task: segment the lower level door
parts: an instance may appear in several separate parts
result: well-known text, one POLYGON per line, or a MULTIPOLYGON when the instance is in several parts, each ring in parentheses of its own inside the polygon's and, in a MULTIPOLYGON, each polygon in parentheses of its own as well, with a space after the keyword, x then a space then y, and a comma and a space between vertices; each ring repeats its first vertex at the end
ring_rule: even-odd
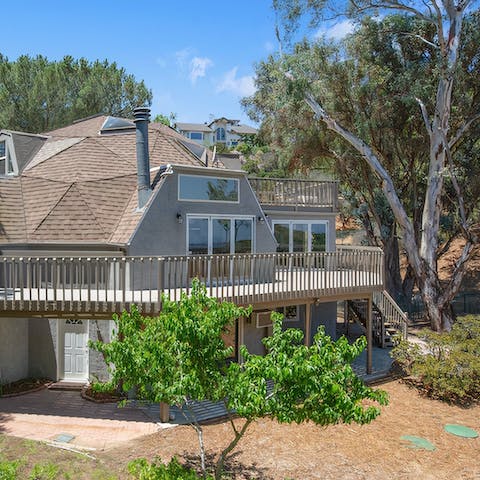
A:
POLYGON ((88 376, 88 320, 66 319, 63 328, 63 374, 62 379, 76 381, 87 380, 88 376))

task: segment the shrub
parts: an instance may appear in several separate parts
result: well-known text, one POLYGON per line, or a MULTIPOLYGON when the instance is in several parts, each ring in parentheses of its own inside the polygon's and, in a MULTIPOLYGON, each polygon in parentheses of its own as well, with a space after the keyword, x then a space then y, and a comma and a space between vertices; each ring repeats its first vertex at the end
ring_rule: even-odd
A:
POLYGON ((392 356, 407 374, 412 375, 421 389, 431 397, 456 403, 467 404, 477 401, 480 396, 480 317, 469 315, 458 319, 452 328, 451 332, 439 334, 428 330, 422 331, 421 337, 425 342, 425 346, 414 345, 405 341, 400 342, 392 351, 392 356))
MULTIPOLYGON (((199 475, 193 470, 180 464, 175 457, 167 464, 159 463, 148 463, 146 459, 137 459, 129 463, 128 468, 129 473, 137 480, 197 480, 205 478, 199 475)), ((212 479, 213 478, 207 475, 206 480, 212 479)))
POLYGON ((12 461, 0 460, 0 480, 17 480, 17 471, 20 465, 20 460, 12 461))

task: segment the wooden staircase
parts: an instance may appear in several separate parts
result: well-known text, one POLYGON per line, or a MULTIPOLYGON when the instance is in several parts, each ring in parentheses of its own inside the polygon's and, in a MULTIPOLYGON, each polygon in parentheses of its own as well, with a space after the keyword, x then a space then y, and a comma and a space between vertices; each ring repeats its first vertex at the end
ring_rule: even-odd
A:
MULTIPOLYGON (((407 315, 400 308, 386 291, 382 292, 374 292, 372 304, 372 333, 374 345, 378 346, 382 348, 391 347, 394 345, 394 337, 399 334, 406 339, 408 322, 407 315)), ((368 303, 367 300, 351 300, 347 302, 347 322, 354 321, 366 328, 366 323, 368 303)))

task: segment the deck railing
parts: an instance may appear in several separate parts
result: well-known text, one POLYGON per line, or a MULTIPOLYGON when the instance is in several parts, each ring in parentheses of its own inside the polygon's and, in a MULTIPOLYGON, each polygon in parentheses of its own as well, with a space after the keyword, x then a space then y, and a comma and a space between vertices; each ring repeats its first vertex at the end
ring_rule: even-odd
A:
POLYGON ((261 205, 282 206, 289 206, 316 207, 329 208, 333 210, 337 210, 338 186, 338 182, 334 181, 317 181, 286 179, 262 178, 249 178, 249 181, 261 205))
POLYGON ((182 293, 189 293, 193 278, 199 278, 206 286, 210 296, 246 305, 258 305, 283 301, 297 301, 345 294, 366 293, 383 289, 383 255, 380 249, 343 249, 336 252, 308 253, 274 253, 239 255, 214 255, 159 257, 0 257, 0 316, 22 311, 45 316, 50 312, 66 314, 88 313, 97 314, 119 312, 135 303, 145 313, 154 314, 161 310, 162 294, 173 300, 179 300, 182 293))
POLYGON ((393 298, 389 295, 387 291, 378 291, 373 293, 373 301, 382 314, 384 321, 382 335, 382 342, 385 338, 385 323, 400 334, 404 340, 407 337, 408 316, 398 305, 393 298))

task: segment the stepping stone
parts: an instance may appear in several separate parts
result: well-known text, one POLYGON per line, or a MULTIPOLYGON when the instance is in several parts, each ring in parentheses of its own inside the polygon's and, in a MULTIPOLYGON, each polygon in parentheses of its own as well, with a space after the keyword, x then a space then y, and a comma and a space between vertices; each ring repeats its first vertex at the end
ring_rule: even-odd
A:
POLYGON ((401 439, 401 440, 410 442, 410 445, 407 445, 407 448, 416 449, 422 449, 430 451, 434 451, 436 448, 433 444, 426 439, 416 436, 406 435, 399 438, 401 439))
POLYGON ((475 438, 479 437, 479 435, 477 431, 468 427, 462 425, 454 424, 446 424, 444 428, 447 432, 460 437, 467 438, 475 438))
POLYGON ((61 433, 54 438, 54 441, 60 443, 68 443, 76 437, 72 435, 67 433, 61 433))

